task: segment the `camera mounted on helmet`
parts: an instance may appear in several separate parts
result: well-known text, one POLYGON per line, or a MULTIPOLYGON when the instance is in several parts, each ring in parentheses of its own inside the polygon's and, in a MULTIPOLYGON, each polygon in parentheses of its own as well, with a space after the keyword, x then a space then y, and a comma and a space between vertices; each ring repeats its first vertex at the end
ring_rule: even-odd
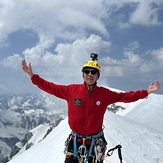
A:
POLYGON ((98 60, 98 54, 92 53, 91 53, 90 57, 91 57, 93 61, 98 60))

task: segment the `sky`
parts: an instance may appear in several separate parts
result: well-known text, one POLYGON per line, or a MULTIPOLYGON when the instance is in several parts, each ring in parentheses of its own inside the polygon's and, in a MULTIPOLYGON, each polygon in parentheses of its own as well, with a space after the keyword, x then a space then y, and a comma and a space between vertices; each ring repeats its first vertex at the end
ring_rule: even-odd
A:
MULTIPOLYGON (((154 127, 161 126, 163 122, 159 123, 162 118, 162 109, 163 99, 162 101, 163 95, 151 94, 148 99, 138 101, 133 103, 121 104, 126 106, 126 110, 119 112, 118 115, 111 112, 107 111, 104 118, 104 122, 105 130, 104 128, 105 137, 108 143, 107 147, 107 151, 112 148, 119 144, 122 146, 122 153, 123 163, 137 163, 141 162, 146 163, 162 163, 163 161, 162 153, 163 149, 163 128, 161 127, 158 129, 154 127), (146 121, 153 123, 153 126, 148 126, 143 122, 136 119, 139 117, 142 118, 146 121), (153 103, 152 108, 150 102, 153 98, 153 103), (147 112, 152 113, 153 116, 149 116, 147 112), (131 117, 132 114, 137 118, 131 117), (142 114, 138 113, 142 110, 142 114), (128 116, 130 113, 130 119, 128 116), (156 100, 161 99, 158 101, 156 100)), ((11 159, 8 163, 22 163, 22 159, 24 163, 55 163, 59 163, 64 162, 64 140, 66 140, 70 132, 68 125, 68 120, 66 117, 58 126, 54 128, 50 134, 44 139, 43 138, 47 131, 49 125, 41 125, 32 130, 33 135, 27 144, 35 144, 29 149, 25 151, 26 144, 18 154, 11 159)), ((118 156, 118 152, 115 150, 112 156, 105 158, 104 163, 116 163, 120 162, 118 156)))
MULTIPOLYGON (((84 63, 89 60, 92 52, 98 54, 98 61, 102 68, 101 75, 98 84, 104 85, 126 91, 141 89, 147 89, 150 83, 158 80, 163 84, 163 40, 162 36, 163 30, 163 0, 109 0, 110 1, 102 0, 73 0, 69 1, 65 0, 48 0, 44 1, 38 0, 0 0, 0 79, 0 93, 15 93, 38 92, 37 88, 33 87, 29 79, 21 70, 21 61, 23 59, 32 64, 33 72, 38 74, 44 78, 50 81, 61 84, 82 83, 83 81, 81 70, 84 63)), ((163 90, 162 86, 157 93, 162 94, 163 90)))

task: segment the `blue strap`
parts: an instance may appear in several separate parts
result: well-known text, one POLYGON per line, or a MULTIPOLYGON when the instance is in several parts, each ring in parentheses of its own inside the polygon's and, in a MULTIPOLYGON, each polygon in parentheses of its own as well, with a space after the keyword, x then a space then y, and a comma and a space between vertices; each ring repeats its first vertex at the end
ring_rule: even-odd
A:
POLYGON ((93 149, 94 141, 94 137, 92 137, 91 146, 90 147, 88 156, 92 156, 91 155, 93 149))
POLYGON ((77 134, 74 133, 73 136, 74 136, 73 145, 73 149, 74 157, 77 157, 77 144, 76 140, 77 134))
POLYGON ((77 136, 81 138, 91 139, 93 136, 95 138, 103 136, 103 130, 98 133, 99 134, 88 136, 83 136, 79 134, 76 134, 76 133, 72 131, 72 135, 75 136, 77 136))

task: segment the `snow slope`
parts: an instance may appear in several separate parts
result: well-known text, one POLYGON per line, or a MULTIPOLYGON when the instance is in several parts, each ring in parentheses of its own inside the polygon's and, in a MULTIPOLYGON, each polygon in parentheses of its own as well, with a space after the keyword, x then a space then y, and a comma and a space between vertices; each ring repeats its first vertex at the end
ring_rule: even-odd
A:
POLYGON ((127 117, 138 122, 142 123, 146 125, 163 133, 163 100, 163 95, 153 94, 152 94, 147 98, 149 99, 145 100, 139 104, 134 107, 130 112, 125 114, 125 117, 127 117))
MULTIPOLYGON (((104 123, 105 127, 105 135, 108 142, 108 149, 113 147, 118 144, 121 144, 122 146, 123 163, 163 163, 163 134, 145 126, 144 125, 131 120, 125 117, 120 116, 107 111, 105 115, 104 123)), ((42 141, 33 146, 28 150, 16 156, 10 161, 8 163, 48 163, 64 163, 64 156, 63 152, 64 148, 64 142, 70 132, 67 122, 67 117, 42 141)), ((105 159, 104 163, 117 163, 119 162, 116 150, 111 157, 105 159)))

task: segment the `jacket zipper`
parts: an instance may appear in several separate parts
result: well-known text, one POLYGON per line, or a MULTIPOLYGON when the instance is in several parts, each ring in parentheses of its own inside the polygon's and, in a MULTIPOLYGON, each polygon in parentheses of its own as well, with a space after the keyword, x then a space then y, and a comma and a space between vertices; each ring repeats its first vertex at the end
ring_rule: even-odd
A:
POLYGON ((85 124, 85 129, 84 133, 86 134, 87 127, 88 117, 88 113, 90 102, 90 96, 91 90, 88 90, 88 104, 86 109, 86 113, 85 124))

